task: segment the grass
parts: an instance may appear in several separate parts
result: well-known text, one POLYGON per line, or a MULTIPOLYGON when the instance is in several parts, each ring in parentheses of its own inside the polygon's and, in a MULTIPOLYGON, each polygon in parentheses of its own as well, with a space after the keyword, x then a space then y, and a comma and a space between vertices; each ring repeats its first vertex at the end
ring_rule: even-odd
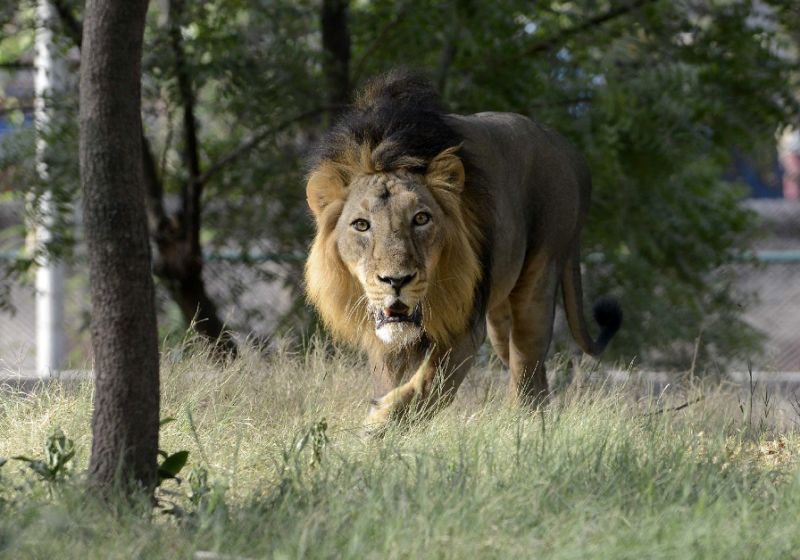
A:
POLYGON ((789 558, 800 551, 800 472, 797 461, 800 439, 793 428, 793 411, 774 396, 765 401, 759 388, 742 392, 708 382, 687 385, 654 399, 642 385, 606 386, 581 373, 545 407, 532 415, 506 404, 502 372, 489 365, 473 372, 453 406, 430 422, 404 431, 391 431, 381 440, 362 437, 360 427, 370 394, 365 367, 358 358, 319 345, 304 355, 282 350, 265 360, 250 352, 226 367, 215 365, 200 352, 174 351, 165 353, 162 375, 163 416, 177 418, 162 428, 161 447, 168 451, 190 450, 181 485, 169 480, 159 492, 160 507, 154 512, 148 504, 103 507, 85 498, 81 483, 90 448, 91 385, 49 385, 29 394, 0 390, 0 457, 40 456, 48 434, 57 426, 76 443, 72 472, 65 482, 43 483, 23 462, 11 460, 0 469, 0 558, 193 558, 198 551, 210 551, 222 558, 789 558))

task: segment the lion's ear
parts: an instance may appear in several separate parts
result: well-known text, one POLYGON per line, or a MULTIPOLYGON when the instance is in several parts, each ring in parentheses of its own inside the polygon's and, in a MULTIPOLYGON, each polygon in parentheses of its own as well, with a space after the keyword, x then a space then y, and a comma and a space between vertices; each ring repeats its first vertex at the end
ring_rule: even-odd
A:
POLYGON ((426 175, 426 181, 432 188, 442 188, 452 192, 459 193, 463 191, 465 178, 465 171, 462 159, 455 154, 462 147, 459 145, 447 149, 438 154, 430 163, 426 175))
POLYGON ((339 173, 327 166, 323 165, 315 170, 309 177, 306 188, 307 200, 310 208, 316 219, 318 219, 326 207, 333 202, 345 199, 346 195, 344 183, 339 173))

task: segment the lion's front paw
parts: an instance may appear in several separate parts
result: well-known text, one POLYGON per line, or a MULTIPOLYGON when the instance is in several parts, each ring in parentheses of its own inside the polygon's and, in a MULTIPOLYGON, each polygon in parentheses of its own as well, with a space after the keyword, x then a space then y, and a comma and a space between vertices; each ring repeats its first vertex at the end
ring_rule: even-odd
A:
POLYGON ((393 417, 394 408, 391 402, 386 402, 386 398, 373 400, 368 414, 364 423, 364 430, 369 435, 380 435, 385 431, 393 417))
POLYGON ((400 389, 395 389, 384 396, 378 399, 373 400, 368 414, 363 426, 368 434, 379 435, 383 433, 391 422, 400 418, 408 400, 400 389))

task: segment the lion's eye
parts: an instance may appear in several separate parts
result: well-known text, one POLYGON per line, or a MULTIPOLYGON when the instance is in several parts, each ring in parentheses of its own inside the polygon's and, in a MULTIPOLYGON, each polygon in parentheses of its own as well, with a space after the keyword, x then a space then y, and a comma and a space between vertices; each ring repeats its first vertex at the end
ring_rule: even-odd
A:
POLYGON ((360 232, 364 232, 370 229, 370 224, 367 220, 363 219, 357 219, 350 224, 355 229, 360 232))
POLYGON ((430 222, 431 217, 429 213, 425 212, 419 212, 414 216, 413 221, 414 225, 419 226, 425 225, 430 222))

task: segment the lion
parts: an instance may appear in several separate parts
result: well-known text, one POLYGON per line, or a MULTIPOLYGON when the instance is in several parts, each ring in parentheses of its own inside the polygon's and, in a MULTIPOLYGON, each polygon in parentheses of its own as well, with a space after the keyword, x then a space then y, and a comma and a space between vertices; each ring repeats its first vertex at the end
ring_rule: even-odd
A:
POLYGON ((469 115, 446 114, 432 85, 421 76, 399 70, 373 80, 321 142, 310 167, 305 194, 317 229, 305 267, 306 295, 333 336, 365 350, 378 391, 366 419, 367 428, 379 430, 395 419, 432 413, 451 402, 487 333, 495 352, 510 370, 511 390, 521 401, 535 405, 549 394, 544 362, 552 337, 557 290, 560 284, 569 330, 584 352, 598 357, 622 324, 621 307, 609 297, 596 302, 593 313, 601 331, 595 340, 590 336, 583 311, 579 246, 580 231, 587 217, 591 188, 590 172, 584 158, 557 132, 517 113, 487 112, 469 115))

